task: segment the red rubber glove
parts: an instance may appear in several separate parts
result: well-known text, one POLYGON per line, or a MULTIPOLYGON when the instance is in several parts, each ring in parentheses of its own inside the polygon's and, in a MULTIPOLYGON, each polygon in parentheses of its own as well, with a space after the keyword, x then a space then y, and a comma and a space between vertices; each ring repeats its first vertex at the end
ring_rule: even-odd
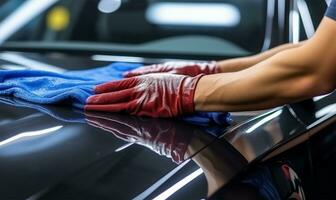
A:
POLYGON ((203 75, 200 75, 193 77, 169 74, 148 74, 150 75, 138 76, 117 81, 114 81, 99 85, 95 89, 96 95, 89 97, 87 101, 86 110, 110 112, 126 112, 134 115, 156 117, 173 117, 194 112, 194 103, 193 101, 195 89, 198 81, 203 75))
POLYGON ((220 71, 218 66, 216 62, 214 61, 212 62, 205 62, 201 63, 191 62, 168 62, 160 64, 156 64, 148 66, 144 66, 128 72, 124 73, 124 77, 130 77, 147 74, 152 73, 162 73, 164 72, 174 74, 179 74, 191 76, 196 76, 200 74, 207 74, 205 75, 219 73, 220 71))

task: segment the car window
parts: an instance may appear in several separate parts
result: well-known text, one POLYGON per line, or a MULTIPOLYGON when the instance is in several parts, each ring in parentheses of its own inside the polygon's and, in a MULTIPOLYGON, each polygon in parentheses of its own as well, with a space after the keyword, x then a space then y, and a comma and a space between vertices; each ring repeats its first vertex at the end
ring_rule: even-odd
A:
POLYGON ((0 43, 6 41, 35 41, 54 42, 61 41, 101 43, 135 49, 159 52, 173 52, 212 55, 244 55, 261 50, 264 41, 266 13, 267 4, 266 0, 172 0, 69 0, 12 0, 1 2, 0 7, 0 13, 5 13, 0 16, 0 43))

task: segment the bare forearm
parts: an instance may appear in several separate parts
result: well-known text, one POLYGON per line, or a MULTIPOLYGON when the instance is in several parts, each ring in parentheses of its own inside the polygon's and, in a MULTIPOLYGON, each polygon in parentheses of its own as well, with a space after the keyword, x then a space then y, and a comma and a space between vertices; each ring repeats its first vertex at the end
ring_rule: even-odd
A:
POLYGON ((256 55, 246 57, 230 59, 217 62, 220 68, 220 73, 235 72, 240 71, 248 68, 271 57, 272 56, 282 51, 302 46, 305 42, 306 41, 303 41, 297 44, 285 44, 274 48, 256 55))
POLYGON ((314 52, 306 48, 296 48, 281 52, 272 57, 249 68, 238 72, 228 73, 224 73, 206 76, 202 77, 197 86, 194 99, 196 111, 240 111, 264 109, 269 108, 304 99, 317 95, 328 92, 330 88, 325 88, 321 81, 318 80, 320 77, 317 70, 316 65, 312 60, 314 52))
MULTIPOLYGON (((295 48, 288 48, 279 52, 257 64, 238 72, 216 74, 202 77, 197 86, 194 98, 196 111, 239 111, 264 109, 269 108, 331 92, 336 88, 336 39, 335 35, 336 31, 336 21, 330 19, 325 17, 322 21, 314 36, 306 42, 295 48)), ((266 57, 272 54, 272 52, 262 55, 266 57)))

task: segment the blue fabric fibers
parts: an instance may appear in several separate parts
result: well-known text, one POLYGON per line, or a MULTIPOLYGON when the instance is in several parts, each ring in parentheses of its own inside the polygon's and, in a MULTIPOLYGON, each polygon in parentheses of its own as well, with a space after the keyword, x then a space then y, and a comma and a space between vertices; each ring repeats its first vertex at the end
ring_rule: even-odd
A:
MULTIPOLYGON (((36 70, 0 70, 0 95, 17 97, 32 103, 43 104, 67 104, 79 109, 83 109, 88 97, 94 94, 94 86, 110 81, 122 79, 123 72, 143 66, 139 64, 119 63, 116 63, 103 67, 87 70, 71 71, 60 73, 36 70)), ((184 120, 192 123, 201 124, 207 124, 211 123, 223 125, 227 125, 230 122, 228 113, 208 112, 201 112, 193 115, 184 117, 184 120)))

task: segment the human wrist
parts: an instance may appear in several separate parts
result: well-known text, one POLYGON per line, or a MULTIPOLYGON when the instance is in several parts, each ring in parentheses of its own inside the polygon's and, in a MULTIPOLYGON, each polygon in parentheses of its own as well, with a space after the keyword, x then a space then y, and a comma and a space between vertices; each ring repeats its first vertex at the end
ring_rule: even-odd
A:
POLYGON ((219 62, 215 61, 210 61, 209 63, 210 73, 208 74, 214 74, 221 73, 221 70, 219 62))
POLYGON ((256 56, 250 56, 248 57, 236 58, 225 60, 219 61, 217 62, 218 68, 218 73, 225 73, 236 72, 250 67, 257 63, 258 57, 256 56))
POLYGON ((194 110, 197 111, 204 111, 205 104, 205 100, 206 88, 205 86, 207 81, 207 76, 204 76, 199 79, 195 89, 195 94, 194 92, 193 100, 194 110))

